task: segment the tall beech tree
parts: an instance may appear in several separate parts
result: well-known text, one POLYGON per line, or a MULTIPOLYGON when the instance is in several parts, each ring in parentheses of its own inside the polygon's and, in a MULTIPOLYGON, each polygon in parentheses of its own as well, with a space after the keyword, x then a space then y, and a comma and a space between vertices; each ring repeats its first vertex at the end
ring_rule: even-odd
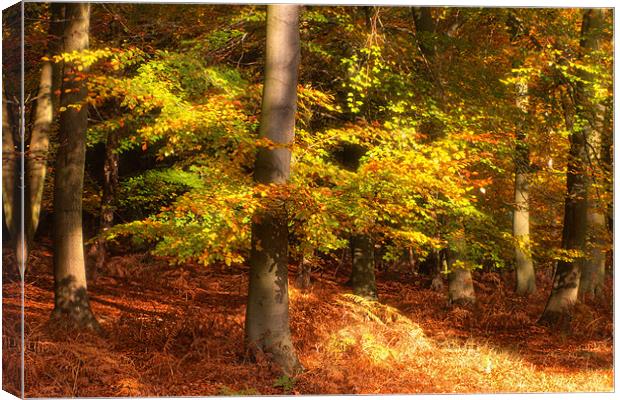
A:
MULTIPOLYGON (((351 256, 352 267, 350 277, 346 285, 351 287, 354 294, 369 300, 377 300, 378 296, 375 277, 375 269, 374 242, 371 234, 367 232, 352 232, 349 238, 349 248, 351 256)), ((358 172, 362 158, 366 152, 366 149, 359 145, 346 144, 341 146, 334 154, 343 168, 351 172, 358 172)))
MULTIPOLYGON (((273 198, 255 215, 252 230, 251 254, 249 259, 250 275, 245 327, 247 344, 251 350, 266 353, 288 374, 299 372, 301 367, 292 344, 289 323, 288 278, 288 225, 286 208, 283 199, 273 198)), ((285 185, 290 177, 291 145, 294 139, 298 70, 300 55, 299 24, 300 5, 272 5, 267 7, 267 21, 265 71, 260 129, 260 137, 268 139, 272 146, 259 148, 255 163, 254 180, 260 184, 285 185)))
MULTIPOLYGON (((415 32, 416 41, 423 58, 428 80, 432 82, 439 92, 441 91, 441 83, 438 78, 432 67, 435 62, 436 54, 435 36, 437 32, 435 23, 432 16, 431 7, 413 7, 411 10, 415 32)), ((431 289, 442 292, 444 287, 442 273, 442 251, 433 248, 424 264, 431 278, 431 289)))
MULTIPOLYGON (((17 178, 21 160, 20 153, 16 152, 15 128, 20 129, 13 112, 7 107, 3 126, 6 126, 3 142, 3 149, 5 164, 3 175, 5 182, 3 186, 5 218, 16 256, 18 265, 26 265, 29 249, 39 222, 44 185, 46 175, 49 146, 49 135, 53 119, 53 72, 55 64, 51 62, 50 56, 56 54, 58 49, 57 40, 61 33, 62 25, 58 12, 61 8, 60 3, 50 4, 50 22, 47 51, 41 66, 37 92, 32 113, 28 118, 32 120, 31 129, 25 131, 25 151, 23 155, 24 167, 24 228, 19 227, 19 219, 21 196, 17 178)), ((12 68, 5 68, 8 73, 12 68)), ((12 75, 18 74, 13 71, 12 75)))
MULTIPOLYGON (((577 301, 581 275, 585 263, 587 222, 588 218, 588 142, 592 136, 592 125, 587 122, 592 109, 592 91, 587 85, 589 76, 582 70, 582 80, 577 82, 572 97, 575 103, 571 105, 567 93, 563 97, 563 102, 570 144, 567 172, 567 191, 565 199, 565 211, 562 238, 562 249, 567 252, 567 257, 558 261, 551 293, 543 313, 540 319, 541 323, 564 329, 569 328, 570 319, 574 303, 577 301)), ((588 9, 583 12, 580 46, 580 59, 587 58, 596 47, 603 24, 605 9, 588 9)))
MULTIPOLYGON (((513 216, 513 235, 515 242, 515 249, 516 293, 520 295, 528 295, 536 292, 536 277, 531 254, 530 235, 529 198, 529 177, 531 170, 529 151, 529 147, 526 141, 525 123, 521 123, 516 137, 515 162, 515 171, 514 192, 515 200, 513 216)), ((516 106, 522 112, 524 121, 528 111, 528 85, 526 81, 521 81, 516 84, 517 94, 516 106)))
POLYGON ((7 228, 12 241, 17 239, 18 230, 17 211, 17 197, 18 191, 17 186, 18 158, 18 154, 16 150, 13 130, 12 115, 9 110, 9 108, 7 96, 3 87, 2 98, 2 184, 3 212, 5 224, 7 228))
MULTIPOLYGON (((112 228, 114 220, 115 202, 117 195, 119 179, 119 155, 118 148, 121 132, 115 130, 109 133, 106 141, 105 152, 105 156, 103 168, 103 185, 101 201, 99 221, 101 235, 112 228)), ((104 237, 99 237, 89 249, 89 257, 94 257, 94 264, 92 268, 90 276, 95 280, 98 272, 103 268, 108 257, 107 243, 104 237)))
MULTIPOLYGON (((533 170, 530 159, 530 149, 527 141, 529 93, 528 77, 520 75, 515 83, 516 99, 515 103, 518 110, 517 128, 514 155, 515 172, 514 187, 514 209, 512 217, 513 235, 515 243, 515 266, 516 278, 515 292, 520 295, 528 295, 536 292, 536 277, 531 253, 529 199, 530 174, 533 170)), ((528 38, 537 50, 541 50, 540 44, 532 35, 515 13, 510 12, 507 17, 507 25, 513 42, 524 36, 528 38)))
MULTIPOLYGON (((430 96, 445 107, 448 103, 445 95, 445 91, 437 58, 437 45, 452 36, 453 27, 445 31, 438 31, 437 22, 433 17, 433 7, 413 7, 412 15, 418 46, 423 57, 427 72, 426 77, 432 84, 433 92, 430 96)), ((471 269, 462 259, 465 253, 462 248, 462 240, 458 239, 452 244, 452 248, 446 249, 442 252, 446 255, 446 261, 450 272, 447 277, 448 281, 448 304, 466 304, 475 302, 475 294, 471 269)), ((441 265, 442 261, 441 252, 437 254, 431 254, 431 271, 432 280, 431 287, 435 289, 443 289, 443 282, 441 272, 441 265)), ((435 141, 446 137, 446 133, 440 121, 431 121, 428 128, 435 141)), ((438 222, 444 224, 449 221, 442 220, 438 222)))
POLYGON ((21 67, 23 44, 22 38, 23 28, 20 22, 24 15, 22 6, 17 4, 2 11, 3 26, 2 37, 3 41, 2 52, 3 79, 2 94, 2 191, 2 201, 4 221, 7 228, 11 247, 16 257, 16 262, 20 270, 24 265, 22 254, 21 238, 23 231, 21 224, 21 212, 22 208, 20 182, 22 156, 23 130, 22 120, 24 109, 24 99, 20 88, 23 77, 21 67))
POLYGON ((39 223, 47 166, 50 139, 49 137, 54 115, 55 91, 58 87, 58 66, 52 62, 51 57, 57 55, 60 51, 60 39, 64 24, 62 20, 64 4, 55 3, 50 5, 50 22, 46 54, 42 64, 34 115, 34 122, 30 134, 25 156, 25 222, 25 255, 27 259, 29 249, 32 242, 39 223))
MULTIPOLYGON (((87 289, 83 242, 82 219, 82 202, 85 156, 85 151, 88 110, 86 102, 87 92, 85 77, 86 68, 78 61, 66 60, 64 64, 59 114, 59 142, 56 160, 54 187, 54 279, 55 305, 53 316, 67 321, 78 326, 100 330, 99 326, 90 308, 87 289)), ((90 4, 86 3, 66 3, 65 8, 63 38, 63 52, 68 53, 86 51, 89 47, 90 4)))
MULTIPOLYGON (((591 171, 592 179, 589 186, 587 216, 587 256, 583 264, 579 290, 579 298, 602 297, 605 274, 606 257, 605 246, 607 242, 606 235, 606 214, 605 205, 601 203, 600 196, 604 186, 599 184, 593 189, 594 184, 601 183, 599 179, 595 179, 597 172, 610 168, 606 165, 605 144, 610 142, 610 138, 605 137, 610 133, 604 126, 611 121, 605 121, 606 111, 604 104, 591 102, 595 94, 591 88, 583 88, 583 101, 589 103, 581 107, 589 129, 587 139, 588 161, 591 171)), ((586 36, 583 40, 583 46, 592 54, 600 51, 604 34, 603 30, 606 10, 595 10, 597 11, 591 18, 590 25, 586 36)), ((593 83, 594 75, 583 70, 582 76, 585 82, 593 83)))

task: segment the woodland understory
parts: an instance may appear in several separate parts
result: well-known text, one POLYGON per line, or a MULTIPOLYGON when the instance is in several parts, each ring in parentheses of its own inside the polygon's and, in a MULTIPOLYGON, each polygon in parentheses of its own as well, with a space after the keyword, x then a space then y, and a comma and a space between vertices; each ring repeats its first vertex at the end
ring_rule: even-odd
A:
MULTIPOLYGON (((91 290, 91 304, 107 335, 99 336, 87 331, 75 332, 60 329, 48 320, 53 308, 53 278, 51 274, 51 247, 49 241, 33 250, 33 261, 25 283, 26 357, 25 393, 27 397, 165 396, 208 395, 441 393, 584 392, 613 390, 613 323, 611 302, 577 306, 571 335, 536 325, 551 283, 549 274, 538 274, 541 290, 527 300, 513 293, 514 277, 493 272, 476 274, 477 307, 446 307, 446 294, 428 289, 428 281, 409 274, 381 271, 377 276, 382 303, 360 303, 345 285, 349 271, 342 267, 334 277, 334 267, 317 273, 308 293, 291 289, 291 329, 296 349, 306 371, 289 380, 267 360, 252 361, 243 347, 243 327, 249 268, 218 265, 207 270, 195 265, 170 267, 166 261, 143 253, 113 256, 91 290)), ((19 315, 19 284, 15 279, 15 268, 4 268, 3 338, 15 337, 19 315)), ((10 392, 18 391, 18 352, 14 344, 3 343, 3 387, 10 392)), ((5 250, 2 265, 10 266, 12 260, 5 250)), ((607 295, 612 290, 609 280, 604 288, 607 295)), ((297 269, 291 265, 291 282, 297 269)))
POLYGON ((20 393, 20 270, 24 277, 25 397, 82 396, 173 396, 190 395, 577 392, 613 391, 614 55, 613 9, 252 5, 26 2, 3 11, 2 207, 3 211, 3 389, 20 393))

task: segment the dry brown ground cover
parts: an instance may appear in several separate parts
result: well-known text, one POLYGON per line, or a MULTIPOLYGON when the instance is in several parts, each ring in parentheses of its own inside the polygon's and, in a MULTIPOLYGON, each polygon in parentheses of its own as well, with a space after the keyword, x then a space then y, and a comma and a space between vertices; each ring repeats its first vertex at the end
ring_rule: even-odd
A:
MULTIPOLYGON (((307 294, 291 288, 291 329, 298 353, 306 371, 292 380, 285 378, 265 360, 250 361, 242 344, 248 269, 244 266, 230 267, 168 266, 165 261, 138 254, 115 257, 89 288, 93 308, 107 334, 104 338, 85 332, 69 332, 48 322, 53 305, 51 248, 44 245, 34 250, 25 282, 26 396, 159 396, 249 394, 423 393, 613 391, 612 304, 578 305, 571 334, 553 333, 535 324, 548 294, 549 277, 540 275, 541 289, 527 301, 512 295, 509 279, 490 273, 476 275, 479 304, 473 308, 447 308, 445 294, 428 290, 410 274, 380 273, 378 278, 381 303, 366 302, 348 294, 345 268, 334 278, 332 270, 318 276, 307 294)), ((17 391, 17 346, 13 338, 19 328, 19 282, 7 251, 3 252, 3 360, 5 390, 17 391)), ((611 281, 607 290, 611 299, 611 281)))

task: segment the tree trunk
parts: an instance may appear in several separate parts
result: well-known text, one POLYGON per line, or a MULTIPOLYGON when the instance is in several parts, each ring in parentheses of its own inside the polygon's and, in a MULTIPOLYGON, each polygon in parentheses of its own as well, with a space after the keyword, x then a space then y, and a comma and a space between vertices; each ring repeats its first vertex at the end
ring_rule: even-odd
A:
MULTIPOLYGON (((53 316, 78 326, 99 330, 99 326, 91 310, 88 297, 84 256, 82 224, 82 201, 85 158, 85 147, 88 111, 86 101, 87 91, 85 79, 75 80, 79 73, 76 64, 67 61, 64 66, 60 116, 59 145, 57 154, 54 187, 54 252, 55 306, 53 316)), ((90 5, 83 3, 70 3, 65 6, 64 52, 88 50, 90 5)))
POLYGON ((3 210, 4 218, 9 234, 9 243, 15 255, 17 268, 22 273, 25 265, 23 257, 23 226, 22 211, 23 207, 22 190, 22 184, 24 132, 23 118, 24 108, 24 99, 22 91, 20 90, 23 79, 23 72, 21 67, 23 47, 23 27, 21 23, 24 17, 24 10, 23 5, 16 5, 3 11, 3 44, 2 48, 3 82, 3 141, 2 174, 3 210))
MULTIPOLYGON (((60 86, 54 86, 54 67, 51 61, 44 61, 42 65, 33 126, 26 155, 25 200, 25 242, 26 250, 23 257, 27 258, 28 250, 33 239, 39 222, 44 185, 47 169, 47 160, 49 148, 49 135, 54 116, 53 97, 53 91, 60 86)), ((55 4, 50 6, 51 14, 46 57, 50 58, 59 52, 59 39, 62 34, 62 8, 55 4)))
POLYGON ((18 155, 13 133, 13 123, 7 102, 6 94, 3 89, 2 96, 2 180, 3 210, 4 220, 10 236, 11 241, 16 241, 18 233, 18 209, 17 200, 18 188, 17 184, 18 170, 18 155))
POLYGON ((433 63, 436 51, 435 46, 430 43, 431 41, 429 36, 436 33, 435 24, 433 20, 431 12, 432 8, 430 7, 413 7, 411 10, 414 24, 416 32, 415 33, 419 48, 429 64, 433 63))
MULTIPOLYGON (((593 179, 592 183, 598 184, 596 190, 590 190, 588 201, 587 216, 587 255, 583 265, 579 291, 579 298, 584 301, 590 298, 602 299, 605 276, 605 268, 606 260, 605 247, 608 242, 606 224, 606 207, 600 202, 600 191, 605 190, 607 186, 602 179, 597 182, 593 179)), ((611 162, 606 147, 611 146, 612 140, 605 126, 605 122, 611 123, 611 121, 605 121, 608 115, 604 104, 594 104, 591 108, 588 120, 592 128, 587 139, 587 147, 589 164, 593 171, 593 176, 612 175, 611 162)), ((594 31, 586 39, 588 48, 592 51, 599 51, 601 38, 600 30, 603 22, 604 12, 594 18, 600 20, 592 22, 594 31)), ((588 97, 593 95, 588 93, 588 97)))
MULTIPOLYGON (((252 351, 265 353, 288 374, 294 374, 302 370, 292 344, 289 323, 288 278, 288 230, 286 209, 283 200, 272 199, 264 211, 258 212, 252 225, 252 245, 250 257, 250 278, 245 327, 247 345, 252 351)), ((286 184, 290 174, 291 151, 289 145, 293 143, 295 122, 297 77, 300 50, 299 39, 299 5, 270 5, 267 9, 267 32, 265 78, 263 93, 260 137, 269 139, 276 144, 275 148, 259 148, 255 164, 254 180, 263 184, 286 184)))
POLYGON ((444 258, 443 256, 444 250, 438 250, 432 249, 426 259, 420 263, 418 269, 419 273, 423 274, 430 278, 430 289, 434 291, 443 291, 444 287, 442 272, 443 262, 444 258))
POLYGON ((301 290, 304 291, 310 288, 311 278, 311 265, 308 261, 307 257, 303 254, 300 262, 299 267, 298 273, 295 281, 296 287, 301 290))
MULTIPOLYGON (((588 156, 587 141, 591 134, 590 124, 577 124, 573 123, 568 100, 564 100, 567 123, 567 127, 570 132, 570 146, 567 173, 567 193, 565 201, 565 211, 562 241, 562 249, 577 255, 568 260, 559 260, 557 266, 552 291, 540 320, 541 323, 564 329, 569 329, 573 305, 577 300, 581 274, 585 262, 588 200, 587 164, 588 156)), ((596 40, 596 32, 600 32, 605 11, 601 9, 595 10, 591 9, 585 11, 582 24, 582 38, 581 43, 582 57, 591 51, 596 40)), ((580 119, 588 120, 588 109, 590 105, 589 90, 579 81, 575 90, 575 109, 580 119)), ((586 77, 586 81, 591 80, 586 77)))
MULTIPOLYGON (((437 49, 436 44, 437 26, 432 16, 432 7, 413 7, 411 10, 415 32, 416 39, 424 61, 428 74, 428 78, 435 87, 440 104, 446 104, 443 87, 437 68, 436 61, 437 49)), ((434 250, 430 256, 432 259, 428 260, 429 272, 431 279, 431 289, 435 291, 439 291, 443 290, 444 286, 442 274, 442 251, 434 250)), ((437 139, 445 136, 445 132, 437 123, 433 123, 429 127, 433 137, 437 139)))
MULTIPOLYGON (((526 136, 521 127, 517 135, 517 139, 515 159, 515 207, 513 215, 513 235, 515 242, 516 293, 519 295, 528 295, 536 292, 536 286, 535 273, 531 256, 530 239, 529 200, 529 174, 530 170, 529 147, 525 140, 526 136)), ((518 91, 517 106, 524 114, 527 113, 527 97, 528 89, 527 82, 521 82, 517 84, 518 91)))
POLYGON ((588 204, 587 214, 588 234, 588 241, 589 243, 587 257, 583 266, 579 288, 579 298, 585 301, 589 298, 595 298, 600 299, 603 294, 603 290, 605 275, 606 254, 604 250, 606 233, 605 220, 605 215, 597 209, 597 205, 593 199, 588 204))
POLYGON ((374 244, 369 235, 363 234, 353 234, 350 241, 352 256, 352 271, 350 279, 354 294, 365 298, 369 300, 378 300, 375 278, 374 244))
MULTIPOLYGON (((105 151, 104 168, 103 166, 104 176, 100 213, 100 236, 113 227, 116 196, 118 185, 118 173, 119 157, 118 152, 119 132, 113 131, 108 134, 105 151)), ((101 236, 93 244, 89 250, 89 258, 93 261, 91 265, 87 265, 87 270, 89 281, 95 281, 99 270, 101 271, 107 260, 107 246, 105 237, 101 236)))
POLYGON ((448 305, 467 305, 475 303, 475 293, 473 283, 472 273, 469 268, 459 265, 458 260, 459 255, 457 251, 449 249, 447 252, 447 257, 448 267, 450 271, 448 275, 448 305))

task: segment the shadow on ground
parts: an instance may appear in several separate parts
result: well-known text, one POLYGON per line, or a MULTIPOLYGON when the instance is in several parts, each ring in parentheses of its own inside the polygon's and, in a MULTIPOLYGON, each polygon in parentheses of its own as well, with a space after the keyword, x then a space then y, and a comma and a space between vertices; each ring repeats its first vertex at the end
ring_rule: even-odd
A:
MULTIPOLYGON (((160 396, 254 394, 514 392, 613 390, 612 347, 612 311, 611 304, 579 305, 572 334, 557 334, 536 325, 548 291, 549 280, 541 275, 539 292, 528 299, 517 298, 497 273, 477 276, 478 307, 470 308, 446 308, 446 294, 424 289, 425 283, 410 274, 378 274, 380 303, 365 302, 348 294, 344 267, 336 277, 328 270, 315 275, 311 290, 303 293, 291 287, 291 328, 295 344, 306 371, 293 380, 282 380, 281 373, 264 359, 250 360, 243 347, 243 326, 248 276, 246 266, 169 266, 165 260, 137 254, 114 257, 89 286, 92 308, 107 334, 102 338, 86 332, 69 332, 48 322, 53 305, 52 253, 47 243, 34 248, 25 283, 26 309, 26 397, 160 396)), ((19 280, 11 278, 11 259, 5 250, 3 274, 3 343, 17 334, 19 310, 19 280)), ((6 346, 3 354, 4 388, 17 390, 16 371, 12 365, 19 348, 6 346)))

